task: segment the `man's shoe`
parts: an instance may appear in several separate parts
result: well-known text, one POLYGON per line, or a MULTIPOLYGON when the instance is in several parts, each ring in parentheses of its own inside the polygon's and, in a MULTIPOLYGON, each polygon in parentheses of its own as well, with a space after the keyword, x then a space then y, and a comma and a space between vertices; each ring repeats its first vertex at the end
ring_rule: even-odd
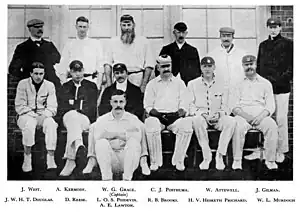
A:
POLYGON ((157 171, 158 169, 159 168, 157 164, 151 164, 150 169, 152 171, 157 171))
POLYGON ((240 160, 234 160, 233 164, 232 165, 232 169, 235 170, 239 169, 242 170, 242 161, 240 160))
POLYGON ((60 174, 60 176, 70 176, 75 168, 76 166, 75 160, 73 160, 67 159, 66 163, 63 169, 60 174))
POLYGON ((251 154, 243 157, 247 160, 253 160, 260 159, 260 151, 256 151, 251 154))
POLYGON ((183 162, 178 162, 176 165, 176 169, 179 171, 184 171, 185 167, 183 162))
POLYGON ((50 156, 52 155, 47 154, 47 169, 56 169, 57 167, 56 163, 55 162, 54 155, 50 156))
POLYGON ((273 161, 272 162, 270 161, 265 161, 265 164, 269 170, 277 169, 278 168, 277 164, 273 161))
POLYGON ((97 162, 95 158, 94 157, 90 157, 86 166, 83 170, 83 172, 82 170, 83 174, 88 174, 92 172, 94 167, 96 166, 97 162))
POLYGON ((24 154, 24 159, 22 167, 23 172, 28 172, 32 171, 32 158, 31 160, 32 155, 30 154, 26 155, 28 154, 24 154))
POLYGON ((200 170, 208 170, 209 168, 209 164, 210 166, 211 159, 204 159, 199 166, 200 170))
POLYGON ((276 161, 277 163, 281 163, 285 160, 285 156, 284 153, 276 153, 276 161))

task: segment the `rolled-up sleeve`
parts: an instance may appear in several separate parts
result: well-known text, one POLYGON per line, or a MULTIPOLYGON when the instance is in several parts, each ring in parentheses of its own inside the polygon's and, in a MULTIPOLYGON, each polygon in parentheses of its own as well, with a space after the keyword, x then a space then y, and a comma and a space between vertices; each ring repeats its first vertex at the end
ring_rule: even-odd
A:
POLYGON ((266 104, 265 106, 265 110, 269 111, 270 115, 269 113, 270 117, 275 111, 275 101, 273 93, 272 84, 268 81, 266 82, 265 97, 266 104))

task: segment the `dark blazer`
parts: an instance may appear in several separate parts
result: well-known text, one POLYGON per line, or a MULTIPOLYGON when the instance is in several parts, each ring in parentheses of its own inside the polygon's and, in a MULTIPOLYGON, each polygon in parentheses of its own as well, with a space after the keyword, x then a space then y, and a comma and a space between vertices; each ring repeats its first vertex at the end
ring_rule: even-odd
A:
POLYGON ((12 60, 9 66, 9 73, 13 75, 22 79, 30 77, 30 73, 31 67, 33 62, 40 62, 44 64, 45 68, 45 79, 46 79, 54 83, 55 87, 60 86, 60 81, 55 72, 54 65, 60 62, 61 56, 57 49, 52 42, 42 39, 39 47, 30 38, 18 45, 15 50, 12 60))
POLYGON ((75 96, 76 88, 73 81, 71 80, 63 84, 62 88, 61 88, 59 93, 58 104, 59 104, 58 109, 59 117, 62 118, 64 114, 71 110, 76 110, 81 113, 85 115, 89 118, 90 122, 92 123, 96 120, 97 116, 97 102, 98 90, 96 84, 88 80, 84 79, 83 79, 81 83, 81 85, 78 90, 77 101, 75 101, 75 96), (80 110, 80 101, 83 100, 82 110, 80 110), (74 100, 74 104, 72 106, 69 101, 70 100, 74 100))
POLYGON ((293 78, 293 41, 284 37, 283 38, 280 33, 273 41, 270 37, 266 40, 260 43, 258 52, 257 63, 257 73, 263 77, 267 79, 272 83, 273 89, 274 94, 287 93, 291 90, 290 82, 293 78))
POLYGON ((198 52, 196 48, 190 45, 186 42, 184 44, 180 50, 175 42, 172 43, 163 47, 160 53, 160 55, 166 54, 170 56, 172 60, 172 72, 175 77, 179 72, 182 79, 185 82, 186 86, 188 82, 200 76, 201 76, 200 61, 198 52))
MULTIPOLYGON (((144 112, 142 95, 141 92, 140 88, 127 81, 127 88, 125 92, 126 93, 126 97, 127 103, 125 107, 126 111, 135 115, 141 120, 142 120, 144 112)), ((101 98, 101 102, 98 108, 98 112, 99 116, 100 116, 109 112, 112 110, 110 103, 111 96, 112 92, 116 90, 116 82, 110 86, 105 89, 103 93, 101 98)))

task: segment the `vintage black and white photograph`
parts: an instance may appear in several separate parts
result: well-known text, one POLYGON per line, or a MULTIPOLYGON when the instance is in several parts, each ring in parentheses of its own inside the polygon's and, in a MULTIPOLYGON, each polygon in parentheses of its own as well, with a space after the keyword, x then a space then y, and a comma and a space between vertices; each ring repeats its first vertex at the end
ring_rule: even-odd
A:
POLYGON ((293 5, 56 5, 25 5, 9 4, 7 8, 8 21, 7 36, 7 181, 73 180, 88 181, 109 181, 113 180, 138 181, 293 181, 293 46, 294 22, 293 5))

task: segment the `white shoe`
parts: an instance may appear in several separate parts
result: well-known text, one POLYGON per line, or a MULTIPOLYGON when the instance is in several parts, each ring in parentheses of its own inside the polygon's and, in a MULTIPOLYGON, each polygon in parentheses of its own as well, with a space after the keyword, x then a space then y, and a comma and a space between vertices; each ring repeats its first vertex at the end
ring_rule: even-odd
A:
POLYGON ((57 167, 56 163, 55 162, 54 155, 52 156, 48 154, 47 155, 47 169, 56 169, 57 167))
POLYGON ((253 160, 260 159, 260 151, 256 151, 251 154, 243 157, 247 160, 253 160))
POLYGON ((76 166, 75 160, 73 160, 67 159, 66 163, 62 171, 61 170, 60 176, 67 176, 71 175, 73 171, 76 166))
POLYGON ((159 167, 158 166, 157 164, 151 164, 150 166, 150 170, 153 171, 157 171, 159 167))
POLYGON ((209 164, 210 166, 211 159, 204 159, 199 166, 200 170, 208 170, 209 168, 209 164))
POLYGON ((176 169, 180 171, 184 171, 185 167, 183 162, 178 162, 176 165, 176 169))
POLYGON ((141 164, 142 174, 145 175, 150 175, 151 173, 150 168, 149 170, 148 164, 141 164))
POLYGON ((215 158, 216 164, 216 169, 219 170, 224 170, 225 169, 225 165, 223 160, 223 156, 218 153, 217 153, 215 158))
POLYGON ((32 171, 32 158, 31 160, 32 155, 30 154, 26 155, 28 154, 24 154, 24 159, 22 167, 23 172, 28 172, 32 171))
POLYGON ((276 153, 276 161, 277 163, 281 163, 285 160, 285 156, 284 153, 276 153))
POLYGON ((234 170, 241 169, 242 171, 242 161, 240 160, 234 160, 233 164, 232 165, 232 169, 234 170))
POLYGON ((272 162, 268 161, 265 161, 265 164, 269 170, 276 169, 278 168, 277 164, 273 161, 272 162))
POLYGON ((125 181, 131 181, 132 177, 133 176, 126 176, 123 174, 122 180, 125 181))
POLYGON ((90 157, 86 166, 83 170, 82 173, 84 174, 88 174, 92 172, 94 167, 96 166, 96 159, 94 157, 90 157))

